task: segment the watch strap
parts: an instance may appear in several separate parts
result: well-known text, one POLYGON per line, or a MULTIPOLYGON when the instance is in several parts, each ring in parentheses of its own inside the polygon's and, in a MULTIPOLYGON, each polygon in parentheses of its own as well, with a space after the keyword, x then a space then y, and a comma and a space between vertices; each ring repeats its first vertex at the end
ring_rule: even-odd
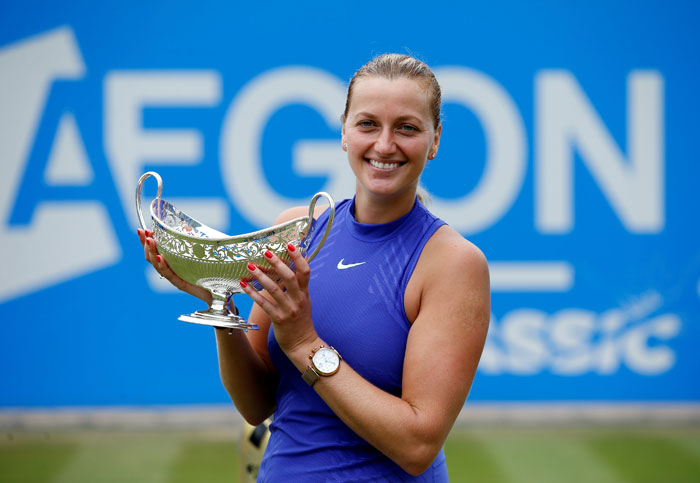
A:
POLYGON ((320 375, 316 372, 312 366, 308 366, 306 370, 302 373, 302 377, 305 382, 310 386, 312 386, 320 379, 320 375))

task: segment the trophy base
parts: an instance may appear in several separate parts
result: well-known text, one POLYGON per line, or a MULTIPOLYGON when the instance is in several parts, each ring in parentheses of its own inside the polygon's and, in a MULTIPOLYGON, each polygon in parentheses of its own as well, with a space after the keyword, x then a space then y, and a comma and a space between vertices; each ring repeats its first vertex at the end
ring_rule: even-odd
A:
POLYGON ((181 315, 178 320, 186 322, 204 325, 208 325, 221 328, 236 329, 241 329, 245 331, 249 329, 256 330, 260 328, 255 324, 251 324, 241 317, 233 314, 220 315, 206 311, 198 311, 188 315, 181 315))

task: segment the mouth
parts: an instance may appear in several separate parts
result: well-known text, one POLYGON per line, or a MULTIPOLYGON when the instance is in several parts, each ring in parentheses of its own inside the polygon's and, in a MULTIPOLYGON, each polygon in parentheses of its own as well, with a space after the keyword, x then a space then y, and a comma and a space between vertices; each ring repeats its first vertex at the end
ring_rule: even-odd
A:
POLYGON ((397 169, 407 163, 404 162, 388 161, 378 161, 374 159, 366 158, 363 159, 373 167, 379 170, 385 171, 387 172, 392 171, 397 169))

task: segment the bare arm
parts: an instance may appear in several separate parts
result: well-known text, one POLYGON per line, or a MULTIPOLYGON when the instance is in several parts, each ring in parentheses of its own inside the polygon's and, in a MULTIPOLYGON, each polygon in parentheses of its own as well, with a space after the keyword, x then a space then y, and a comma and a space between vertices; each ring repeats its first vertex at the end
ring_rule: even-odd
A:
MULTIPOLYGON (((256 425, 262 422, 275 411, 275 393, 278 382, 277 375, 269 355, 267 342, 270 325, 270 318, 258 305, 254 303, 247 321, 259 325, 259 330, 244 332, 235 329, 230 336, 226 330, 216 330, 220 376, 225 388, 242 416, 251 424, 256 425)), ((280 224, 299 217, 308 215, 308 207, 290 208, 276 218, 275 224, 280 224)), ((314 216, 317 217, 326 207, 317 207, 314 216)), ((260 296, 267 296, 263 291, 260 296)))
MULTIPOLYGON (((237 408, 246 420, 252 424, 259 424, 274 411, 275 391, 277 380, 267 350, 267 336, 269 328, 269 317, 254 305, 248 320, 260 326, 260 330, 246 333, 240 330, 235 330, 229 335, 228 330, 216 330, 217 347, 219 359, 220 376, 223 384, 237 408)), ((138 234, 144 249, 144 256, 160 274, 177 288, 198 298, 210 305, 212 300, 211 294, 204 288, 188 283, 172 271, 163 257, 159 254, 151 231, 138 230, 138 234)))
MULTIPOLYGON (((409 284, 408 296, 415 297, 415 318, 408 337, 404 366, 401 398, 389 394, 369 383, 343 361, 337 374, 319 380, 313 387, 336 414, 355 432, 411 474, 420 474, 431 464, 442 446, 467 397, 483 347, 488 325, 490 310, 489 281, 486 261, 480 251, 448 227, 442 227, 427 244, 409 284)), ((307 299, 308 267, 298 255, 291 253, 298 270, 284 277, 285 291, 271 286, 268 290, 273 298, 258 302, 275 322, 275 333, 282 348, 301 373, 306 369, 312 347, 322 344, 310 319, 310 303, 307 299)), ((253 275, 263 282, 264 276, 254 270, 253 275)))
POLYGON ((278 383, 275 371, 267 350, 267 337, 269 329, 269 317, 254 304, 247 321, 259 325, 259 330, 251 330, 247 332, 240 330, 234 330, 230 333, 224 329, 216 330, 217 349, 219 364, 220 377, 223 384, 234 404, 246 421, 253 425, 258 425, 273 413, 275 406, 275 391, 278 383))

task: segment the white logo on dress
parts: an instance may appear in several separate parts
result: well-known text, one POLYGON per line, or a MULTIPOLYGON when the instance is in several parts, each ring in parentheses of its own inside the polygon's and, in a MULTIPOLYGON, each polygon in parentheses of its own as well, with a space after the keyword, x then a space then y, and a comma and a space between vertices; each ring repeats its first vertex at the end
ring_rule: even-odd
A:
POLYGON ((347 265, 342 262, 344 262, 344 258, 338 262, 337 268, 340 270, 346 269, 354 267, 365 264, 367 262, 363 262, 348 264, 347 265))

